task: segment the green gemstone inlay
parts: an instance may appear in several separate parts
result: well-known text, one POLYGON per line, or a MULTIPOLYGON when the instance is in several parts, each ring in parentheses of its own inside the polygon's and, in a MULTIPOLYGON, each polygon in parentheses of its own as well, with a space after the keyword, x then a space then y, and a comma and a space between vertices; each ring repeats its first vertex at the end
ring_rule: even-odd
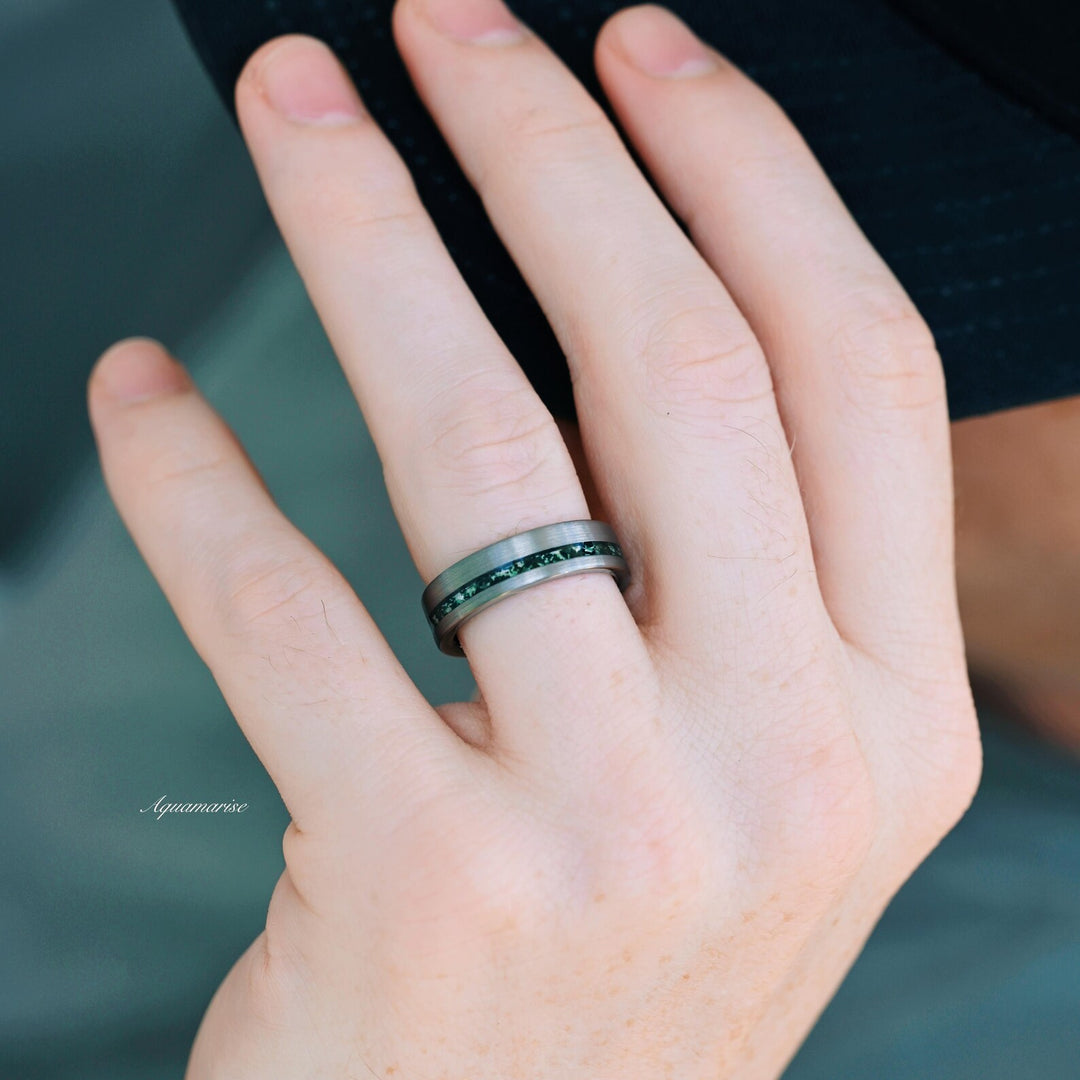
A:
POLYGON ((584 556, 603 555, 622 557, 622 550, 617 543, 602 541, 585 541, 560 546, 542 551, 508 562, 473 579, 448 596, 434 608, 428 617, 433 628, 452 611, 461 604, 500 581, 517 576, 528 571, 557 562, 570 560, 584 556))

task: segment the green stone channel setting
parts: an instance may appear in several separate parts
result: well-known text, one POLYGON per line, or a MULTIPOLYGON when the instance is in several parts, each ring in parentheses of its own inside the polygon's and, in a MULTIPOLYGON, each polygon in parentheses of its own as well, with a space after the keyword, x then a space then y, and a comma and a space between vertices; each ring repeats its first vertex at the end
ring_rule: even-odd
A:
POLYGON ((587 556, 601 555, 622 557, 622 551, 618 543, 603 541, 585 541, 562 545, 522 557, 503 564, 474 578, 448 596, 433 609, 428 617, 434 629, 450 612, 477 594, 499 582, 543 566, 587 556))

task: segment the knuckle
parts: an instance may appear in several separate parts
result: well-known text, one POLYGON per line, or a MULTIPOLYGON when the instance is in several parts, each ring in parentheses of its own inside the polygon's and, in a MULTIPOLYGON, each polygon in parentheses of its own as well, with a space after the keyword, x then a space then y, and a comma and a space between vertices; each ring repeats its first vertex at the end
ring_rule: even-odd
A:
POLYGON ((536 868, 551 865, 551 852, 538 850, 523 837, 493 829, 490 822, 479 823, 475 803, 455 798, 453 815, 418 814, 399 823, 393 834, 393 846, 387 848, 387 869, 380 904, 395 913, 382 938, 382 946, 399 967, 420 971, 428 967, 434 949, 473 948, 478 938, 502 942, 543 922, 544 915, 536 868), (477 845, 476 837, 485 837, 486 843, 477 845), (534 872, 526 872, 527 862, 534 872))
POLYGON ((227 631, 239 637, 250 633, 295 635, 298 628, 324 626, 327 621, 326 604, 337 592, 337 583, 329 580, 329 574, 312 566, 308 560, 283 555, 280 549, 253 544, 245 544, 223 556, 218 567, 215 594, 221 620, 227 631))
POLYGON ((771 398, 773 389, 770 371, 757 341, 744 329, 733 330, 731 316, 717 308, 687 308, 650 326, 636 349, 641 358, 645 379, 646 402, 651 409, 659 414, 699 425, 712 423, 719 417, 730 415, 731 406, 749 404, 771 398))
POLYGON ((943 771, 940 803, 941 813, 937 823, 943 835, 952 829, 968 810, 980 785, 982 773, 982 750, 977 724, 973 723, 968 737, 957 740, 951 748, 947 765, 943 771))
POLYGON ((574 140, 581 135, 591 139, 596 133, 610 129, 608 123, 601 109, 576 106, 560 108, 547 104, 539 104, 516 111, 507 121, 508 142, 519 145, 531 145, 545 142, 552 137, 574 140))
MULTIPOLYGON (((613 801, 604 811, 602 830, 582 830, 578 813, 556 816, 542 828, 493 827, 487 805, 455 796, 453 816, 415 818, 397 832, 393 858, 404 866, 391 902, 404 914, 398 925, 427 926, 447 919, 472 947, 477 936, 511 949, 515 940, 531 950, 538 934, 558 919, 569 934, 590 936, 600 924, 611 934, 645 926, 666 926, 673 919, 694 919, 717 895, 722 877, 708 803, 670 785, 641 776, 629 787, 606 789, 613 801), (447 906, 446 895, 454 897, 452 910, 447 906)), ((413 951, 420 943, 414 931, 393 948, 413 951)))
MULTIPOLYGON (((332 849, 324 837, 317 837, 301 829, 294 819, 287 827, 282 837, 282 851, 285 867, 284 877, 279 886, 279 892, 284 890, 290 901, 289 907, 302 909, 310 914, 315 911, 309 898, 313 896, 325 897, 332 894, 334 883, 341 882, 340 853, 332 849)), ((281 930, 288 937, 288 926, 275 926, 273 920, 268 920, 268 927, 281 930)), ((274 903, 279 898, 275 893, 271 905, 271 914, 275 914, 274 903)))
POLYGON ((339 242, 345 236, 351 245, 363 243, 369 247, 400 242, 403 233, 412 233, 426 226, 426 215, 410 190, 387 190, 368 196, 334 179, 324 179, 310 186, 298 215, 302 219, 298 226, 315 235, 331 235, 339 242))
POLYGON ((298 196, 290 200, 289 213, 295 234, 346 236, 351 240, 366 238, 369 233, 376 239, 385 231, 397 236, 402 229, 414 229, 425 224, 427 218, 410 174, 402 161, 395 156, 373 124, 354 136, 363 144, 358 153, 363 165, 359 167, 327 167, 314 174, 309 170, 288 180, 298 196))
POLYGON ((277 947, 277 937, 265 929, 248 949, 238 970, 238 976, 242 981, 246 1008, 256 1029, 267 1036, 287 1032, 290 1021, 301 1000, 299 993, 301 981, 292 955, 281 953, 277 947))
POLYGON ((218 487, 235 466, 235 458, 229 452, 205 456, 198 455, 178 457, 171 446, 163 458, 150 463, 148 471, 148 486, 154 490, 158 497, 172 500, 197 498, 204 490, 218 487))
POLYGON ((623 742, 607 756, 604 773, 597 778, 597 789, 604 791, 605 812, 602 842, 589 848, 589 874, 581 875, 582 851, 576 843, 570 843, 565 871, 569 879, 579 883, 563 900, 572 907, 577 904, 579 913, 592 910, 595 894, 603 893, 607 920, 622 918, 636 925, 699 913, 702 907, 714 900, 730 877, 735 862, 728 824, 717 818, 712 801, 695 785, 686 783, 685 760, 673 746, 656 737, 623 742))
POLYGON ((448 396, 448 402, 431 421, 427 428, 435 433, 422 450, 424 456, 437 463, 441 476, 463 497, 474 498, 496 492, 503 498, 508 494, 534 501, 538 493, 568 488, 573 477, 565 446, 553 419, 536 398, 530 387, 512 388, 477 387, 469 385, 448 396))
POLYGON ((944 408, 946 390, 943 370, 931 331, 913 304, 900 289, 881 287, 861 294, 832 336, 831 343, 839 374, 842 392, 857 411, 878 414, 883 412, 944 408))
POLYGON ((777 862, 782 874, 793 876, 803 887, 810 886, 827 902, 853 878, 865 862, 878 831, 880 797, 876 783, 854 730, 849 729, 807 748, 782 771, 783 783, 773 791, 782 802, 781 821, 775 842, 781 844, 783 855, 777 862))
POLYGON ((292 820, 286 828, 282 837, 282 852, 285 865, 289 873, 295 877, 304 865, 307 853, 310 849, 310 837, 292 820))
POLYGON ((918 849, 920 858, 929 852, 963 817, 975 797, 982 777, 982 750, 977 715, 968 690, 963 696, 967 701, 940 705, 923 725, 915 724, 915 732, 905 741, 904 754, 906 789, 901 808, 905 831, 918 849))
POLYGON ((249 950, 246 984, 253 1013, 260 1026, 273 1030, 287 1030, 290 1016, 294 1015, 310 985, 310 974, 304 957, 297 944, 296 924, 298 916, 297 895, 289 873, 287 869, 279 878, 268 905, 265 929, 249 950))
POLYGON ((739 742, 740 850, 762 887, 804 893, 808 903, 828 905, 864 867, 880 831, 886 802, 847 685, 847 677, 839 658, 826 658, 817 649, 798 667, 784 666, 784 694, 769 720, 748 730, 739 742))
POLYGON ((625 813, 621 827, 612 831, 608 849, 608 857, 597 874, 597 883, 606 896, 618 900, 622 911, 639 925, 650 918, 665 921, 677 917, 691 916, 713 900, 730 868, 729 841, 708 824, 702 807, 669 792, 639 801, 634 811, 625 813))
MULTIPOLYGON (((596 912, 595 899, 601 893, 605 920, 637 927, 697 917, 721 895, 737 870, 738 855, 730 822, 717 815, 711 792, 687 781, 686 759, 681 748, 663 738, 649 737, 624 741, 606 756, 604 772, 597 777, 596 788, 604 792, 605 813, 601 842, 588 848, 589 872, 581 873, 583 850, 571 841, 564 869, 574 887, 564 891, 562 903, 579 915, 596 912)), ((651 692, 659 705, 661 690, 656 686, 651 692)))
MULTIPOLYGON (((168 508, 169 516, 193 524, 205 521, 208 508, 220 500, 221 494, 236 486, 239 459, 234 446, 220 447, 215 452, 209 448, 185 446, 182 438, 169 439, 165 450, 150 451, 144 464, 144 487, 147 495, 155 506, 168 508)), ((204 538, 208 546, 210 542, 203 529, 191 529, 191 535, 204 538)), ((209 551, 198 554, 208 555, 209 551)))
POLYGON ((540 104, 515 109, 502 119, 497 154, 484 162, 477 186, 487 187, 490 179, 498 173, 511 180, 523 172, 532 174, 562 169, 568 161, 592 160, 601 152, 607 152, 617 137, 602 110, 593 102, 585 101, 561 107, 550 104, 540 104))
MULTIPOLYGON (((733 68, 728 75, 728 91, 739 94, 741 108, 754 116, 754 136, 740 140, 730 151, 730 157, 725 160, 725 169, 733 181, 751 185, 764 196, 770 209, 792 219, 803 220, 805 213, 805 199, 800 190, 790 182, 793 172, 802 168, 809 151, 803 137, 777 102, 754 84, 747 84, 744 74, 733 68)), ((731 114, 732 101, 724 102, 719 95, 713 102, 718 122, 731 114)))

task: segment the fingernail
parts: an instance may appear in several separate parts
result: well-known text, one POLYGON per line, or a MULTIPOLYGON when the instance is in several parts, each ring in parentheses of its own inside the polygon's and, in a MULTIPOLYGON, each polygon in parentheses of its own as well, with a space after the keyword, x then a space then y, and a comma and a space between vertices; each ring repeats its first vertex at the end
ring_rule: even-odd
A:
POLYGON ((103 353, 98 362, 94 380, 112 399, 125 403, 133 403, 185 389, 191 382, 184 368, 170 357, 160 344, 150 339, 136 338, 116 343, 103 353))
POLYGON ((526 29, 500 0, 424 0, 424 8, 429 19, 437 29, 454 39, 475 44, 500 45, 522 41, 526 36, 526 29))
POLYGON ((654 5, 647 5, 625 15, 615 22, 617 41, 627 59, 644 73, 654 76, 679 78, 696 76, 717 70, 719 66, 716 56, 698 39, 682 21, 667 9, 654 5))
POLYGON ((363 108, 348 74, 330 48, 317 39, 295 34, 272 48, 256 67, 254 76, 266 99, 275 110, 293 121, 320 126, 338 126, 353 123, 363 115, 363 108))

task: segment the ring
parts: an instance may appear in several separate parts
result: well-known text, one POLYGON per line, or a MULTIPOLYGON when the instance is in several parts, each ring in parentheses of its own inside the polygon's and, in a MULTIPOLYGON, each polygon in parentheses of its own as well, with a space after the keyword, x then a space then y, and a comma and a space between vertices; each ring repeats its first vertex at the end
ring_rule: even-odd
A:
POLYGON ((422 596, 423 609, 439 650, 451 656, 465 657, 456 633, 463 623, 491 604, 513 593, 557 577, 590 572, 607 572, 615 577, 621 590, 625 590, 630 580, 629 569, 612 528, 605 523, 591 520, 572 520, 534 528, 493 543, 463 558, 442 572, 427 585, 422 596))

